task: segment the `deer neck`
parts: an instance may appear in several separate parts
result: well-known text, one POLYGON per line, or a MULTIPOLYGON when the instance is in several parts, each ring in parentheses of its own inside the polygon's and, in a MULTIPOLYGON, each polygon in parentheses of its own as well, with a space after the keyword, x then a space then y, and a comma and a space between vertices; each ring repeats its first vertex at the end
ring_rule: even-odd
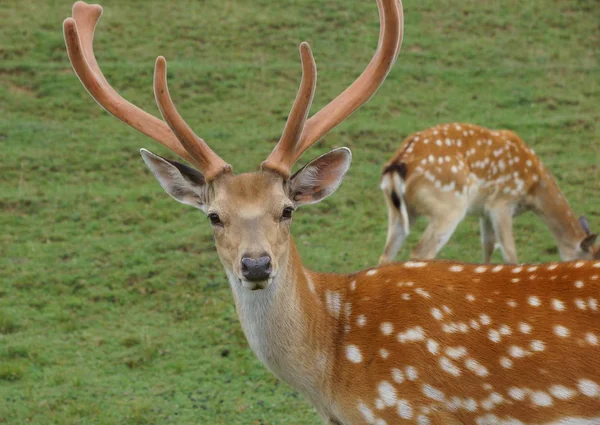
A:
POLYGON ((303 267, 294 242, 290 241, 289 252, 287 262, 270 285, 264 290, 251 291, 239 285, 237 279, 227 272, 233 292, 238 317, 248 342, 255 355, 278 377, 292 386, 310 396, 328 379, 328 361, 333 339, 327 335, 334 334, 337 327, 314 290, 316 281, 322 281, 323 275, 309 271, 303 267))
POLYGON ((537 204, 536 212, 548 227, 557 242, 560 256, 563 261, 567 261, 576 259, 579 245, 586 235, 576 217, 567 200, 552 178, 548 175, 546 179, 542 180, 537 195, 537 204))

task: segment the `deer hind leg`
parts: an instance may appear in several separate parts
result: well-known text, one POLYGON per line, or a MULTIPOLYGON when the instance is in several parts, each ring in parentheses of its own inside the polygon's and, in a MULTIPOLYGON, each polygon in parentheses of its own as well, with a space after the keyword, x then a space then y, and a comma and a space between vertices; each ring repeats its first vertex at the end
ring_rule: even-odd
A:
POLYGON ((430 259, 434 258, 442 247, 446 244, 454 232, 459 223, 463 220, 466 214, 466 208, 459 211, 454 211, 443 215, 441 214, 431 217, 428 225, 424 233, 416 247, 411 254, 411 258, 430 259))
POLYGON ((493 254, 495 247, 496 240, 493 226, 491 220, 486 216, 482 216, 479 220, 480 224, 481 242, 483 250, 484 259, 484 263, 489 263, 493 254))
POLYGON ((504 261, 507 263, 517 264, 518 262, 513 233, 513 214, 510 207, 506 206, 502 206, 489 209, 489 215, 493 228, 495 236, 499 243, 504 261))
POLYGON ((388 215, 388 226, 386 242, 383 252, 379 259, 379 264, 385 264, 393 261, 408 235, 408 228, 404 223, 399 210, 387 200, 386 202, 388 215))

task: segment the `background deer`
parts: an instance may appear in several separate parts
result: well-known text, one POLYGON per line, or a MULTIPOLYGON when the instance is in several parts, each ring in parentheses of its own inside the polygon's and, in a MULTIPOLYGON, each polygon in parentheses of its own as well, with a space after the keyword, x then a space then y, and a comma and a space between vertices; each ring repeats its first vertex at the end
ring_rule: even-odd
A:
POLYGON ((73 67, 90 94, 109 112, 190 160, 200 171, 142 150, 142 157, 163 188, 177 200, 206 212, 214 231, 215 244, 229 280, 242 328, 254 353, 274 374, 306 395, 328 425, 391 424, 550 424, 562 419, 589 425, 600 420, 600 361, 598 295, 600 261, 525 267, 475 266, 452 263, 407 262, 347 275, 316 273, 304 267, 289 232, 293 210, 303 205, 318 202, 336 190, 351 162, 349 149, 338 148, 310 162, 292 176, 291 169, 302 153, 376 93, 394 63, 401 46, 403 22, 401 4, 394 0, 378 2, 381 28, 378 48, 370 64, 352 85, 310 119, 306 120, 315 89, 316 67, 307 43, 300 44, 304 77, 279 143, 257 172, 238 175, 188 127, 175 108, 166 85, 166 61, 160 56, 155 65, 154 94, 166 124, 128 103, 107 84, 93 56, 92 35, 102 9, 79 2, 64 25, 66 43, 73 67))
POLYGON ((512 228, 513 217, 527 211, 533 211, 545 222, 557 241, 560 257, 564 260, 600 258, 599 251, 594 253, 595 234, 591 234, 587 220, 583 217, 578 221, 554 179, 531 149, 513 132, 506 130, 491 130, 470 124, 452 123, 437 126, 411 135, 405 139, 396 153, 384 166, 381 181, 388 212, 388 226, 387 239, 380 263, 392 262, 409 232, 410 225, 420 216, 425 216, 429 223, 411 257, 425 259, 433 258, 451 237, 457 226, 468 214, 480 217, 481 238, 485 263, 489 262, 497 241, 506 263, 518 263, 512 228))

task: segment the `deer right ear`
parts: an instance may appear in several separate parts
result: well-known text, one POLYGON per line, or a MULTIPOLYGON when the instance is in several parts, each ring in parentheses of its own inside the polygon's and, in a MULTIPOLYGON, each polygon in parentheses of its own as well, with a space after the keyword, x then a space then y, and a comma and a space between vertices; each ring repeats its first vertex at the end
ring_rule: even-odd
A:
POLYGON ((203 174, 196 170, 186 165, 173 161, 168 160, 152 153, 142 148, 140 152, 145 163, 152 172, 164 190, 172 197, 179 202, 184 204, 193 206, 205 212, 208 200, 208 186, 203 174))

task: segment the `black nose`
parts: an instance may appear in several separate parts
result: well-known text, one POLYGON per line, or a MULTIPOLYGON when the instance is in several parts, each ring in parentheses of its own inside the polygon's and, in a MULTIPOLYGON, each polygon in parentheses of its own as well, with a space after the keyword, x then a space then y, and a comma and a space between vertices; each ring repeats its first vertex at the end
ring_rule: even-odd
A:
POLYGON ((258 281, 262 281, 267 280, 272 270, 271 265, 271 259, 268 255, 264 255, 256 259, 252 258, 248 256, 243 257, 241 261, 242 265, 242 273, 245 279, 252 282, 258 281))

